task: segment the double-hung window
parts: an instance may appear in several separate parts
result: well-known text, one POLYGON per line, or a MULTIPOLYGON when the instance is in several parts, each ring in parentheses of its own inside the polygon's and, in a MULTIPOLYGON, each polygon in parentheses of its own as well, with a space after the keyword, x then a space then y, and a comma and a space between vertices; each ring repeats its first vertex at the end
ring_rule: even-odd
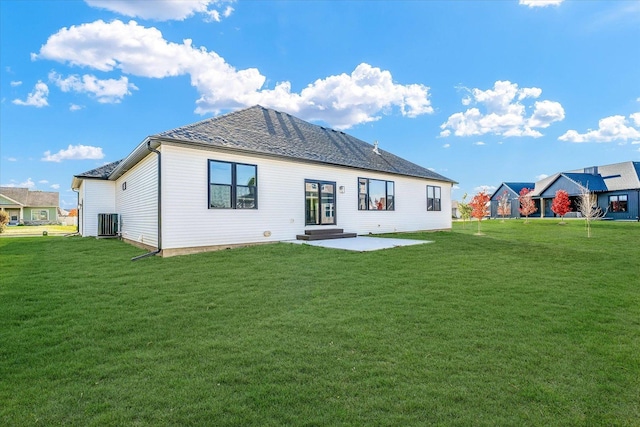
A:
POLYGON ((612 212, 626 212, 628 209, 628 199, 627 195, 610 195, 609 198, 609 210, 612 212))
POLYGON ((395 210, 395 190, 393 181, 389 181, 363 178, 359 178, 358 183, 359 193, 358 210, 395 210))
POLYGON ((209 160, 209 208, 248 209, 257 209, 257 166, 248 164, 211 160, 209 160))
POLYGON ((441 187, 437 186, 431 186, 427 185, 427 211, 441 211, 441 187))

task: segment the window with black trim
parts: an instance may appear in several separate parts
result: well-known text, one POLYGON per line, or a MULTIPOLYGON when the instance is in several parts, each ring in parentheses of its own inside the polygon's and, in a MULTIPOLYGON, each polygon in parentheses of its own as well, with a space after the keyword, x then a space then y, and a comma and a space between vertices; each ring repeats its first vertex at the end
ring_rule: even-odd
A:
POLYGON ((441 187, 437 186, 431 186, 427 185, 427 211, 441 211, 441 187))
POLYGON ((305 179, 305 210, 306 214, 305 225, 336 225, 336 182, 312 180, 305 179))
POLYGON ((359 194, 358 205, 358 210, 395 210, 395 186, 393 181, 389 181, 364 178, 358 178, 358 189, 359 194))
POLYGON ((628 195, 610 195, 609 198, 609 211, 614 212, 627 212, 628 208, 628 195))
POLYGON ((246 209, 257 209, 257 166, 255 165, 213 160, 208 160, 209 169, 208 173, 209 187, 209 208, 246 209))

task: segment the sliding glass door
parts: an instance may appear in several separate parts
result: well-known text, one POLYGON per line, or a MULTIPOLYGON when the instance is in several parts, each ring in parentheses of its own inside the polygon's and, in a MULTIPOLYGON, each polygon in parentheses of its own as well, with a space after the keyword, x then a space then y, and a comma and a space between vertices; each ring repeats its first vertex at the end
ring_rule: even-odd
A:
POLYGON ((336 193, 336 186, 335 182, 331 182, 311 180, 305 180, 305 211, 306 225, 336 225, 336 209, 335 205, 336 193))

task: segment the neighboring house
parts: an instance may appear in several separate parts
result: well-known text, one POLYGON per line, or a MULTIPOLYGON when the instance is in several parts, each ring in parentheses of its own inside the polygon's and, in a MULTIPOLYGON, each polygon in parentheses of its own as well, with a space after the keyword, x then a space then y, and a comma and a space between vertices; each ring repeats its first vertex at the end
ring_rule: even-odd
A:
POLYGON ((503 182, 491 196, 490 201, 490 218, 498 218, 503 216, 498 213, 499 202, 506 190, 508 201, 507 210, 504 216, 506 218, 520 218, 521 216, 519 210, 520 205, 519 202, 519 195, 521 190, 525 188, 534 189, 535 183, 511 183, 503 182))
POLYGON ((20 224, 33 225, 53 224, 58 223, 59 192, 32 191, 27 188, 9 187, 0 187, 0 210, 6 211, 10 220, 9 224, 14 225, 20 224))
POLYGON ((599 166, 594 166, 555 174, 535 183, 533 197, 539 201, 539 210, 535 215, 543 217, 554 217, 555 215, 551 209, 552 202, 557 190, 561 189, 568 192, 571 203, 571 211, 566 217, 579 216, 577 205, 580 194, 584 189, 596 195, 598 207, 605 213, 604 218, 619 220, 640 220, 640 162, 629 161, 621 163, 599 166))
POLYGON ((123 160, 74 176, 71 188, 79 192, 79 233, 84 236, 98 236, 104 229, 106 223, 117 223, 117 233, 125 240, 167 256, 246 244, 291 240, 308 230, 334 228, 361 234, 451 229, 451 191, 454 181, 342 132, 309 123, 285 113, 256 106, 157 134, 146 138, 123 160))

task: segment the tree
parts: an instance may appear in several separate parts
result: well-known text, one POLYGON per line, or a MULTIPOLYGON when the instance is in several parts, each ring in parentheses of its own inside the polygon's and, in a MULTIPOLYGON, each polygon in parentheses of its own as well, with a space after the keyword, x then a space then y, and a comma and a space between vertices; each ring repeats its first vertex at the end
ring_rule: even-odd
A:
POLYGON ((578 201, 578 209, 582 216, 586 220, 587 237, 591 238, 591 221, 602 218, 606 213, 599 208, 597 204, 597 196, 589 191, 588 186, 581 188, 581 192, 578 201))
POLYGON ((505 190, 502 195, 498 197, 498 205, 497 214, 502 217, 502 222, 504 222, 504 217, 511 214, 511 204, 509 198, 509 194, 507 190, 505 190))
POLYGON ((462 198, 462 201, 458 203, 458 209, 460 213, 460 215, 463 221, 463 227, 464 229, 466 225, 466 221, 470 219, 473 208, 467 203, 466 204, 467 193, 465 193, 462 198))
POLYGON ((469 204, 472 209, 471 215, 478 220, 478 231, 475 235, 482 235, 480 228, 481 221, 489 214, 488 202, 490 201, 490 196, 483 190, 474 196, 469 204))
POLYGON ((1 212, 0 210, 0 233, 4 232, 6 225, 9 221, 9 216, 6 211, 2 210, 1 212))
POLYGON ((553 200, 551 208, 553 212, 561 217, 561 221, 560 224, 564 224, 564 215, 570 211, 570 202, 568 193, 564 190, 558 190, 553 200))
POLYGON ((520 207, 519 210, 520 214, 526 217, 525 223, 528 223, 528 216, 534 213, 538 210, 532 197, 532 189, 524 188, 520 191, 519 196, 520 207))

